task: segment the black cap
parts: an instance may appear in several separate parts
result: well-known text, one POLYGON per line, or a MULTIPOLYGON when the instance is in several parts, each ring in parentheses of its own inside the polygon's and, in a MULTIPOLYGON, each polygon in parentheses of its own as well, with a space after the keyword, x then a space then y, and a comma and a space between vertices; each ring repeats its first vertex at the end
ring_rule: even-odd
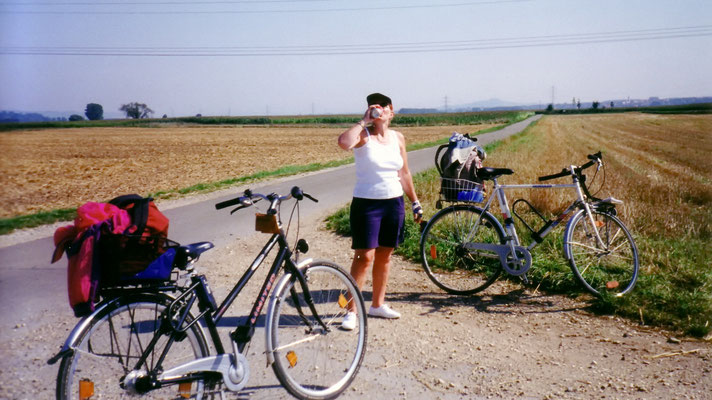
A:
POLYGON ((385 107, 389 105, 392 105, 392 102, 390 98, 380 93, 374 93, 369 95, 368 95, 366 99, 369 106, 374 105, 379 105, 383 107, 385 107))

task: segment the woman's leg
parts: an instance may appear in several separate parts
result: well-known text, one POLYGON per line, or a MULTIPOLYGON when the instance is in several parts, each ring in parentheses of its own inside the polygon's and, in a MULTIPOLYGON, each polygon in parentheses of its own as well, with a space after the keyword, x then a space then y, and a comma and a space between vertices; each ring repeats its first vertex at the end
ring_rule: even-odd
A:
MULTIPOLYGON (((351 268, 351 274, 360 290, 362 290, 366 282, 368 270, 374 262, 375 249, 356 249, 354 252, 354 257, 351 268)), ((350 303, 349 309, 354 311, 350 303)))
POLYGON ((373 262, 373 284, 372 307, 377 308, 384 304, 386 291, 390 269, 391 258, 394 248, 388 247, 379 247, 375 250, 375 254, 373 262))

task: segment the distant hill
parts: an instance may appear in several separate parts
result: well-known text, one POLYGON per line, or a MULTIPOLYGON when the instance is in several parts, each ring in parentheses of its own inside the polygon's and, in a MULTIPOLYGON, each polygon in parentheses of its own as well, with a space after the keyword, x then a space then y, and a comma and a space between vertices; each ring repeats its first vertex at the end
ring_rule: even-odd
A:
POLYGON ((66 120, 66 118, 51 118, 46 116, 39 113, 25 113, 9 111, 0 111, 0 123, 23 122, 42 122, 49 121, 66 120))
MULTIPOLYGON (((499 111, 534 110, 545 109, 549 104, 526 104, 516 103, 495 99, 488 100, 458 105, 448 106, 447 111, 443 108, 406 108, 399 110, 399 113, 427 113, 460 112, 499 111)), ((598 101, 600 108, 611 108, 611 103, 614 108, 648 107, 663 106, 671 106, 704 103, 712 103, 712 97, 700 97, 666 98, 651 97, 647 99, 619 99, 598 101)), ((561 110, 578 108, 578 104, 570 103, 558 103, 554 104, 554 109, 561 110)), ((580 109, 586 109, 592 108, 593 101, 580 102, 580 109)))

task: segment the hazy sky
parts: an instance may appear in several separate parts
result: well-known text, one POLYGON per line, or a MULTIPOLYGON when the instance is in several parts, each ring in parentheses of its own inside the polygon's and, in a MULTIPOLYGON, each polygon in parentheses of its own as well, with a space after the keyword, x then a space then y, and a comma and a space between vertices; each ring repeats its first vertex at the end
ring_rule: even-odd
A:
POLYGON ((148 104, 157 116, 214 115, 264 115, 359 112, 365 108, 365 96, 376 90, 392 96, 395 107, 443 107, 496 98, 511 102, 534 104, 555 102, 587 101, 626 98, 712 96, 712 0, 538 0, 506 1, 426 0, 362 1, 335 0, 251 0, 243 1, 127 0, 0 0, 0 109, 20 111, 66 111, 82 114, 87 103, 101 103, 107 116, 118 113, 119 105, 134 101, 148 104))

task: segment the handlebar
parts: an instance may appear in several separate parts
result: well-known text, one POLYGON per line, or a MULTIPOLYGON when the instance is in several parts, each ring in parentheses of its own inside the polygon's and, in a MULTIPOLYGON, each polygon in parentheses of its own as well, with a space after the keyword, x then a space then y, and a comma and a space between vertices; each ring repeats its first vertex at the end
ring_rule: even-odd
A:
POLYGON ((305 197, 315 202, 319 200, 304 192, 299 186, 294 186, 288 195, 280 196, 276 193, 265 194, 255 193, 250 189, 246 189, 243 195, 236 198, 221 202, 216 204, 215 208, 219 210, 225 208, 235 205, 239 206, 231 211, 231 214, 238 210, 249 207, 262 200, 267 200, 270 204, 268 211, 269 214, 273 214, 277 212, 277 206, 283 201, 288 200, 293 198, 300 202, 305 197))
POLYGON ((564 168, 561 172, 554 174, 550 175, 542 176, 537 179, 540 181, 545 181, 572 175, 573 173, 580 174, 584 170, 596 164, 602 165, 602 155, 600 151, 599 152, 592 154, 587 155, 587 159, 591 160, 584 164, 579 167, 573 167, 574 169, 572 172, 571 168, 564 168))

